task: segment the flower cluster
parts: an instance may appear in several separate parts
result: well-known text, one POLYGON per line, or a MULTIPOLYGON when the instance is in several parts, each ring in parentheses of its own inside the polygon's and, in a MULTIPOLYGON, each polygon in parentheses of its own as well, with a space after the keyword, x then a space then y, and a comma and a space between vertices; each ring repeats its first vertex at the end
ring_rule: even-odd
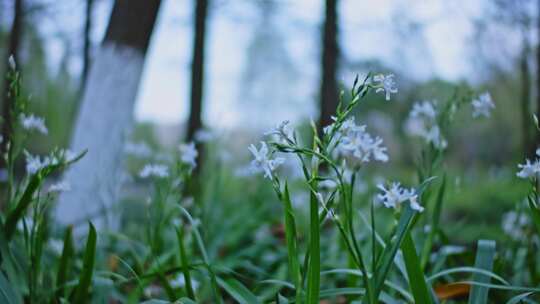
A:
POLYGON ((400 207, 403 202, 409 201, 411 209, 421 212, 425 209, 418 203, 418 196, 414 189, 408 189, 401 187, 400 182, 392 182, 388 188, 381 184, 377 186, 383 193, 378 194, 376 198, 378 202, 382 203, 385 207, 390 208, 396 209, 400 207))
POLYGON ((181 162, 188 165, 192 168, 196 168, 196 159, 198 155, 198 152, 195 146, 195 142, 191 142, 187 144, 181 144, 179 147, 180 154, 180 158, 181 162))
POLYGON ((383 92, 385 93, 385 98, 388 102, 390 100, 391 94, 396 94, 398 91, 395 80, 394 79, 394 74, 382 75, 384 74, 378 74, 373 77, 373 80, 379 84, 373 84, 376 89, 376 93, 383 92))
POLYGON ((29 175, 32 175, 49 166, 52 166, 73 161, 75 158, 75 154, 68 150, 59 150, 47 156, 46 155, 43 159, 39 156, 35 155, 37 156, 32 155, 26 151, 24 152, 26 159, 26 170, 29 175))
POLYGON ((343 123, 339 131, 339 140, 335 151, 355 168, 362 163, 369 162, 372 158, 378 161, 386 162, 389 159, 386 153, 387 147, 382 146, 383 140, 379 137, 372 137, 366 130, 366 125, 357 125, 354 120, 353 116, 343 123))
POLYGON ((408 134, 412 136, 417 136, 422 138, 429 144, 433 144, 434 147, 440 150, 444 150, 447 146, 448 143, 441 133, 437 120, 436 102, 434 101, 415 102, 408 118, 405 123, 405 129, 408 134))
POLYGON ((482 94, 477 98, 472 101, 473 112, 472 114, 473 118, 476 118, 481 116, 488 117, 490 116, 491 112, 495 107, 490 94, 488 93, 490 92, 486 92, 482 94))
POLYGON ((263 134, 268 136, 268 135, 277 137, 278 141, 286 143, 289 143, 294 141, 293 133, 290 129, 289 127, 290 121, 286 120, 285 120, 273 129, 263 134))
POLYGON ((536 154, 537 158, 532 162, 528 159, 527 158, 525 164, 518 164, 518 167, 520 170, 516 175, 521 178, 525 179, 534 178, 538 178, 540 175, 540 149, 536 149, 536 154))
POLYGON ((20 117, 19 117, 21 125, 24 129, 28 131, 32 131, 34 130, 44 135, 48 135, 48 130, 45 124, 45 122, 43 118, 35 116, 34 114, 29 114, 31 115, 27 116, 24 114, 20 114, 20 117))
POLYGON ((157 178, 165 178, 169 176, 169 171, 167 166, 159 164, 148 164, 143 167, 144 168, 140 171, 139 176, 142 178, 156 177, 157 178))
POLYGON ((255 172, 264 172, 264 177, 271 179, 273 178, 273 173, 277 167, 284 163, 284 158, 272 158, 272 154, 269 150, 267 145, 265 142, 261 142, 260 149, 257 149, 255 145, 251 144, 248 148, 251 153, 252 153, 254 158, 251 163, 250 169, 255 172))
POLYGON ((143 142, 127 142, 124 147, 124 152, 128 155, 139 158, 149 158, 153 153, 152 149, 145 143, 143 142))
POLYGON ((48 192, 51 193, 57 193, 71 191, 71 186, 69 182, 65 181, 61 181, 59 182, 54 184, 49 187, 48 192))

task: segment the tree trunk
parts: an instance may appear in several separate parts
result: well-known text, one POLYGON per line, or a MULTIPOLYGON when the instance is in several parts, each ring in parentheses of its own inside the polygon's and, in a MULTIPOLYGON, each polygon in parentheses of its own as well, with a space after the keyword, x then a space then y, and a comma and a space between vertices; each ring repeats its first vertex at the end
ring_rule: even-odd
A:
POLYGON ((193 53, 193 57, 191 73, 191 84, 190 113, 186 138, 189 141, 193 140, 195 133, 202 128, 202 110, 203 92, 204 70, 205 35, 206 33, 206 19, 208 7, 208 0, 195 0, 195 19, 194 30, 193 53))
POLYGON ((90 218, 96 226, 102 228, 106 225, 113 230, 118 224, 111 212, 113 204, 118 200, 119 184, 123 170, 123 149, 126 133, 132 125, 134 104, 142 72, 145 57, 160 5, 161 0, 115 0, 105 37, 89 70, 88 81, 83 94, 82 101, 72 140, 71 148, 76 153, 87 148, 88 152, 85 157, 66 172, 65 179, 71 183, 72 191, 63 193, 59 199, 56 211, 56 217, 61 224, 82 224, 90 218))
POLYGON ((337 23, 337 4, 338 0, 326 0, 325 17, 324 24, 322 52, 322 77, 320 91, 320 103, 319 132, 321 132, 322 128, 332 123, 331 117, 335 112, 338 102, 338 88, 336 80, 337 66, 339 51, 337 39, 338 32, 337 23))
POLYGON ((531 144, 530 131, 532 127, 531 123, 530 98, 530 70, 528 61, 529 49, 528 45, 524 42, 525 44, 523 48, 522 55, 520 59, 521 89, 521 104, 522 126, 522 135, 523 155, 530 156, 534 149, 531 144))
MULTIPOLYGON (((540 118, 540 40, 539 41, 536 49, 537 63, 537 76, 536 82, 537 84, 537 110, 536 108, 537 113, 536 116, 540 118)), ((533 147, 533 149, 540 148, 540 132, 536 131, 536 147, 533 147)), ((540 18, 537 18, 537 35, 539 39, 540 39, 540 18)), ((540 13, 540 0, 538 2, 537 8, 537 12, 540 13)))
MULTIPOLYGON (((18 53, 22 34, 23 12, 23 0, 14 0, 14 16, 9 38, 9 42, 6 57, 6 66, 8 66, 8 59, 11 55, 18 64, 18 53)), ((7 143, 11 140, 13 119, 11 115, 11 110, 13 107, 14 100, 9 95, 9 81, 6 79, 4 83, 3 93, 0 99, 2 102, 2 106, 3 110, 2 115, 3 120, 2 125, 2 132, 3 140, 1 150, 2 156, 6 151, 7 143)), ((1 167, 5 166, 3 158, 1 158, 1 167)), ((1 78, 5 78, 4 74, 1 78)))
POLYGON ((83 68, 81 78, 80 88, 80 92, 83 92, 85 85, 87 81, 88 73, 90 65, 90 61, 91 41, 90 37, 92 28, 92 15, 94 3, 94 0, 86 0, 85 17, 85 23, 83 35, 84 42, 83 51, 83 68))

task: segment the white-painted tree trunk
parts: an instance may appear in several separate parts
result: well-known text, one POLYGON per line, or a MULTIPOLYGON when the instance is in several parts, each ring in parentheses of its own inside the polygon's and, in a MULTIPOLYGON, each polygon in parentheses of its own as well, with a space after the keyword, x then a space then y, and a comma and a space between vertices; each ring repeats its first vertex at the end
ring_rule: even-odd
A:
POLYGON ((86 156, 67 171, 64 178, 71 184, 71 191, 63 193, 60 197, 56 208, 55 215, 59 223, 66 225, 72 224, 84 226, 86 221, 90 219, 97 228, 108 228, 115 229, 118 223, 114 215, 113 205, 118 199, 120 180, 123 168, 123 148, 125 136, 132 125, 134 104, 144 63, 144 55, 140 50, 127 46, 119 46, 109 42, 102 45, 96 55, 92 64, 72 140, 71 149, 76 152, 88 149, 86 156))

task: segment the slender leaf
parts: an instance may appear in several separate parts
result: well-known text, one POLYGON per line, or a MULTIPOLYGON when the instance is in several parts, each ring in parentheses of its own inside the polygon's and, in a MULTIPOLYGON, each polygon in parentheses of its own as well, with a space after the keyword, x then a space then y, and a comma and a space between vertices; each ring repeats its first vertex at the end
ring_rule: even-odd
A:
MULTIPOLYGON (((495 242, 487 240, 479 240, 478 242, 476 258, 475 263, 475 268, 483 269, 488 271, 492 271, 494 258, 496 252, 495 249, 495 242)), ((489 288, 485 286, 480 286, 476 285, 472 288, 468 304, 487 304, 489 288)), ((485 275, 476 273, 473 277, 473 281, 481 283, 490 283, 491 278, 485 275)))
POLYGON ((241 283, 235 279, 231 278, 224 279, 217 277, 217 281, 219 285, 237 301, 241 304, 253 304, 260 303, 259 299, 254 295, 241 283))
POLYGON ((56 296, 56 300, 59 301, 59 299, 65 297, 65 282, 66 284, 71 259, 74 253, 74 249, 73 245, 72 234, 73 227, 69 226, 66 230, 64 235, 63 248, 59 264, 57 275, 56 283, 57 289, 56 296))
POLYGON ((289 271, 292 279, 294 283, 296 292, 296 299, 298 303, 301 299, 302 287, 302 276, 298 259, 295 218, 291 202, 287 183, 285 183, 284 193, 283 198, 285 218, 285 227, 288 256, 289 271))
POLYGON ((186 293, 190 299, 195 300, 195 293, 192 286, 191 276, 189 268, 189 258, 186 253, 184 242, 183 229, 181 227, 177 229, 177 236, 178 240, 180 257, 183 275, 184 275, 186 293))
POLYGON ((80 275, 79 282, 72 295, 70 298, 72 303, 86 303, 89 297, 89 291, 90 289, 94 266, 97 240, 96 230, 95 229, 91 222, 89 222, 89 232, 86 245, 85 253, 83 259, 83 267, 82 271, 80 275))
POLYGON ((508 304, 516 304, 521 303, 521 301, 527 298, 535 292, 527 292, 515 296, 510 299, 510 300, 505 303, 508 304))
POLYGON ((414 298, 416 303, 425 303, 427 304, 432 303, 431 295, 427 286, 425 277, 422 271, 419 258, 418 257, 414 243, 410 234, 410 232, 407 232, 401 246, 409 280, 409 284, 414 298))
POLYGON ((0 303, 11 304, 18 304, 23 303, 20 295, 16 289, 12 287, 14 287, 7 279, 1 271, 0 272, 0 303))

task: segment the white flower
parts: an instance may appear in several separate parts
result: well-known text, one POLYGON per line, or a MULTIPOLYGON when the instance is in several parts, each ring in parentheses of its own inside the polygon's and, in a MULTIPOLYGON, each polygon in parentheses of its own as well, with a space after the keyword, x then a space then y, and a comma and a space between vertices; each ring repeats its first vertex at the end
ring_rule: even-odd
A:
POLYGON ((251 163, 251 169, 255 172, 264 172, 264 177, 267 178, 272 179, 273 175, 272 174, 275 169, 284 162, 284 158, 278 158, 272 159, 267 146, 265 142, 261 142, 261 146, 259 150, 252 144, 248 148, 251 153, 252 153, 254 158, 251 163))
POLYGON ((421 212, 425 209, 418 203, 418 197, 414 189, 408 189, 402 188, 399 182, 392 182, 387 190, 384 185, 380 184, 377 186, 383 193, 377 195, 376 199, 386 207, 396 209, 400 207, 403 202, 409 201, 411 209, 421 212))
POLYGON ((64 245, 62 240, 51 238, 50 240, 49 238, 48 244, 49 248, 58 256, 60 256, 63 250, 63 245, 64 245))
POLYGON ((153 153, 152 150, 146 143, 142 142, 127 142, 124 147, 124 152, 128 155, 141 158, 146 158, 150 157, 153 153))
POLYGON ((48 190, 49 193, 54 192, 58 193, 61 192, 66 192, 71 190, 71 186, 69 182, 65 181, 61 181, 57 183, 50 186, 48 190))
POLYGON ((408 118, 405 123, 404 127, 406 133, 412 136, 417 136, 422 138, 429 144, 433 144, 434 147, 440 150, 447 148, 448 143, 443 136, 436 119, 437 113, 434 101, 415 102, 408 118))
POLYGON ((197 142, 204 143, 209 142, 213 140, 215 136, 214 135, 211 131, 202 129, 200 129, 195 132, 194 137, 197 142))
POLYGON ((265 133, 264 135, 273 135, 277 136, 278 139, 284 142, 294 141, 293 140, 293 136, 292 132, 289 128, 290 121, 286 120, 277 125, 274 129, 273 129, 265 133))
POLYGON ((45 135, 49 134, 48 133, 48 130, 46 126, 45 127, 45 122, 43 118, 35 116, 34 114, 29 114, 31 115, 27 116, 24 114, 20 114, 20 120, 22 127, 26 130, 30 131, 35 130, 45 135))
POLYGON ((525 238, 525 232, 526 228, 530 223, 529 218, 523 213, 518 213, 514 211, 510 211, 503 215, 502 224, 502 228, 505 233, 515 239, 522 240, 525 238))
POLYGON ((413 104, 413 107, 410 113, 411 118, 412 117, 426 117, 431 119, 435 119, 437 115, 437 113, 435 107, 435 101, 424 101, 422 102, 417 102, 413 104))
POLYGON ((491 110, 495 108, 495 106, 489 93, 490 92, 486 92, 482 94, 477 98, 472 101, 473 111, 472 116, 475 118, 482 116, 488 117, 490 116, 491 110))
POLYGON ((165 178, 169 176, 168 167, 164 165, 156 164, 148 164, 143 167, 144 168, 140 171, 139 176, 142 178, 154 177, 161 178, 165 178))
POLYGON ((382 138, 378 137, 373 138, 370 134, 366 132, 366 125, 355 125, 353 117, 343 123, 339 132, 341 137, 337 147, 337 152, 351 162, 354 167, 361 163, 370 161, 372 157, 378 161, 386 162, 389 159, 386 153, 387 148, 382 146, 383 141, 382 138))
POLYGON ((34 156, 29 153, 25 150, 24 152, 26 159, 26 170, 29 175, 31 175, 35 174, 40 170, 47 166, 47 164, 45 160, 42 161, 40 157, 38 156, 34 156))
POLYGON ((540 160, 536 159, 533 163, 528 159, 526 159, 526 163, 524 164, 518 164, 518 167, 520 170, 516 175, 521 178, 525 179, 538 177, 540 173, 540 160))
POLYGON ((386 75, 380 74, 373 76, 373 80, 380 83, 376 85, 376 93, 383 92, 385 93, 385 97, 387 101, 390 100, 391 94, 391 93, 396 94, 398 91, 395 80, 394 81, 394 76, 395 75, 391 74, 386 75))
MULTIPOLYGON (((183 274, 181 273, 179 273, 173 280, 169 282, 171 287, 176 288, 180 288, 185 286, 185 278, 183 274)), ((196 290, 197 290, 199 286, 199 282, 192 278, 191 279, 191 284, 193 289, 196 290)))
POLYGON ((9 66, 12 70, 16 70, 16 62, 13 54, 11 54, 8 59, 8 62, 9 66))
POLYGON ((189 165, 193 168, 197 167, 196 166, 196 159, 198 155, 198 151, 196 149, 194 142, 191 142, 187 144, 181 144, 179 147, 180 154, 180 158, 181 162, 182 162, 189 165))

